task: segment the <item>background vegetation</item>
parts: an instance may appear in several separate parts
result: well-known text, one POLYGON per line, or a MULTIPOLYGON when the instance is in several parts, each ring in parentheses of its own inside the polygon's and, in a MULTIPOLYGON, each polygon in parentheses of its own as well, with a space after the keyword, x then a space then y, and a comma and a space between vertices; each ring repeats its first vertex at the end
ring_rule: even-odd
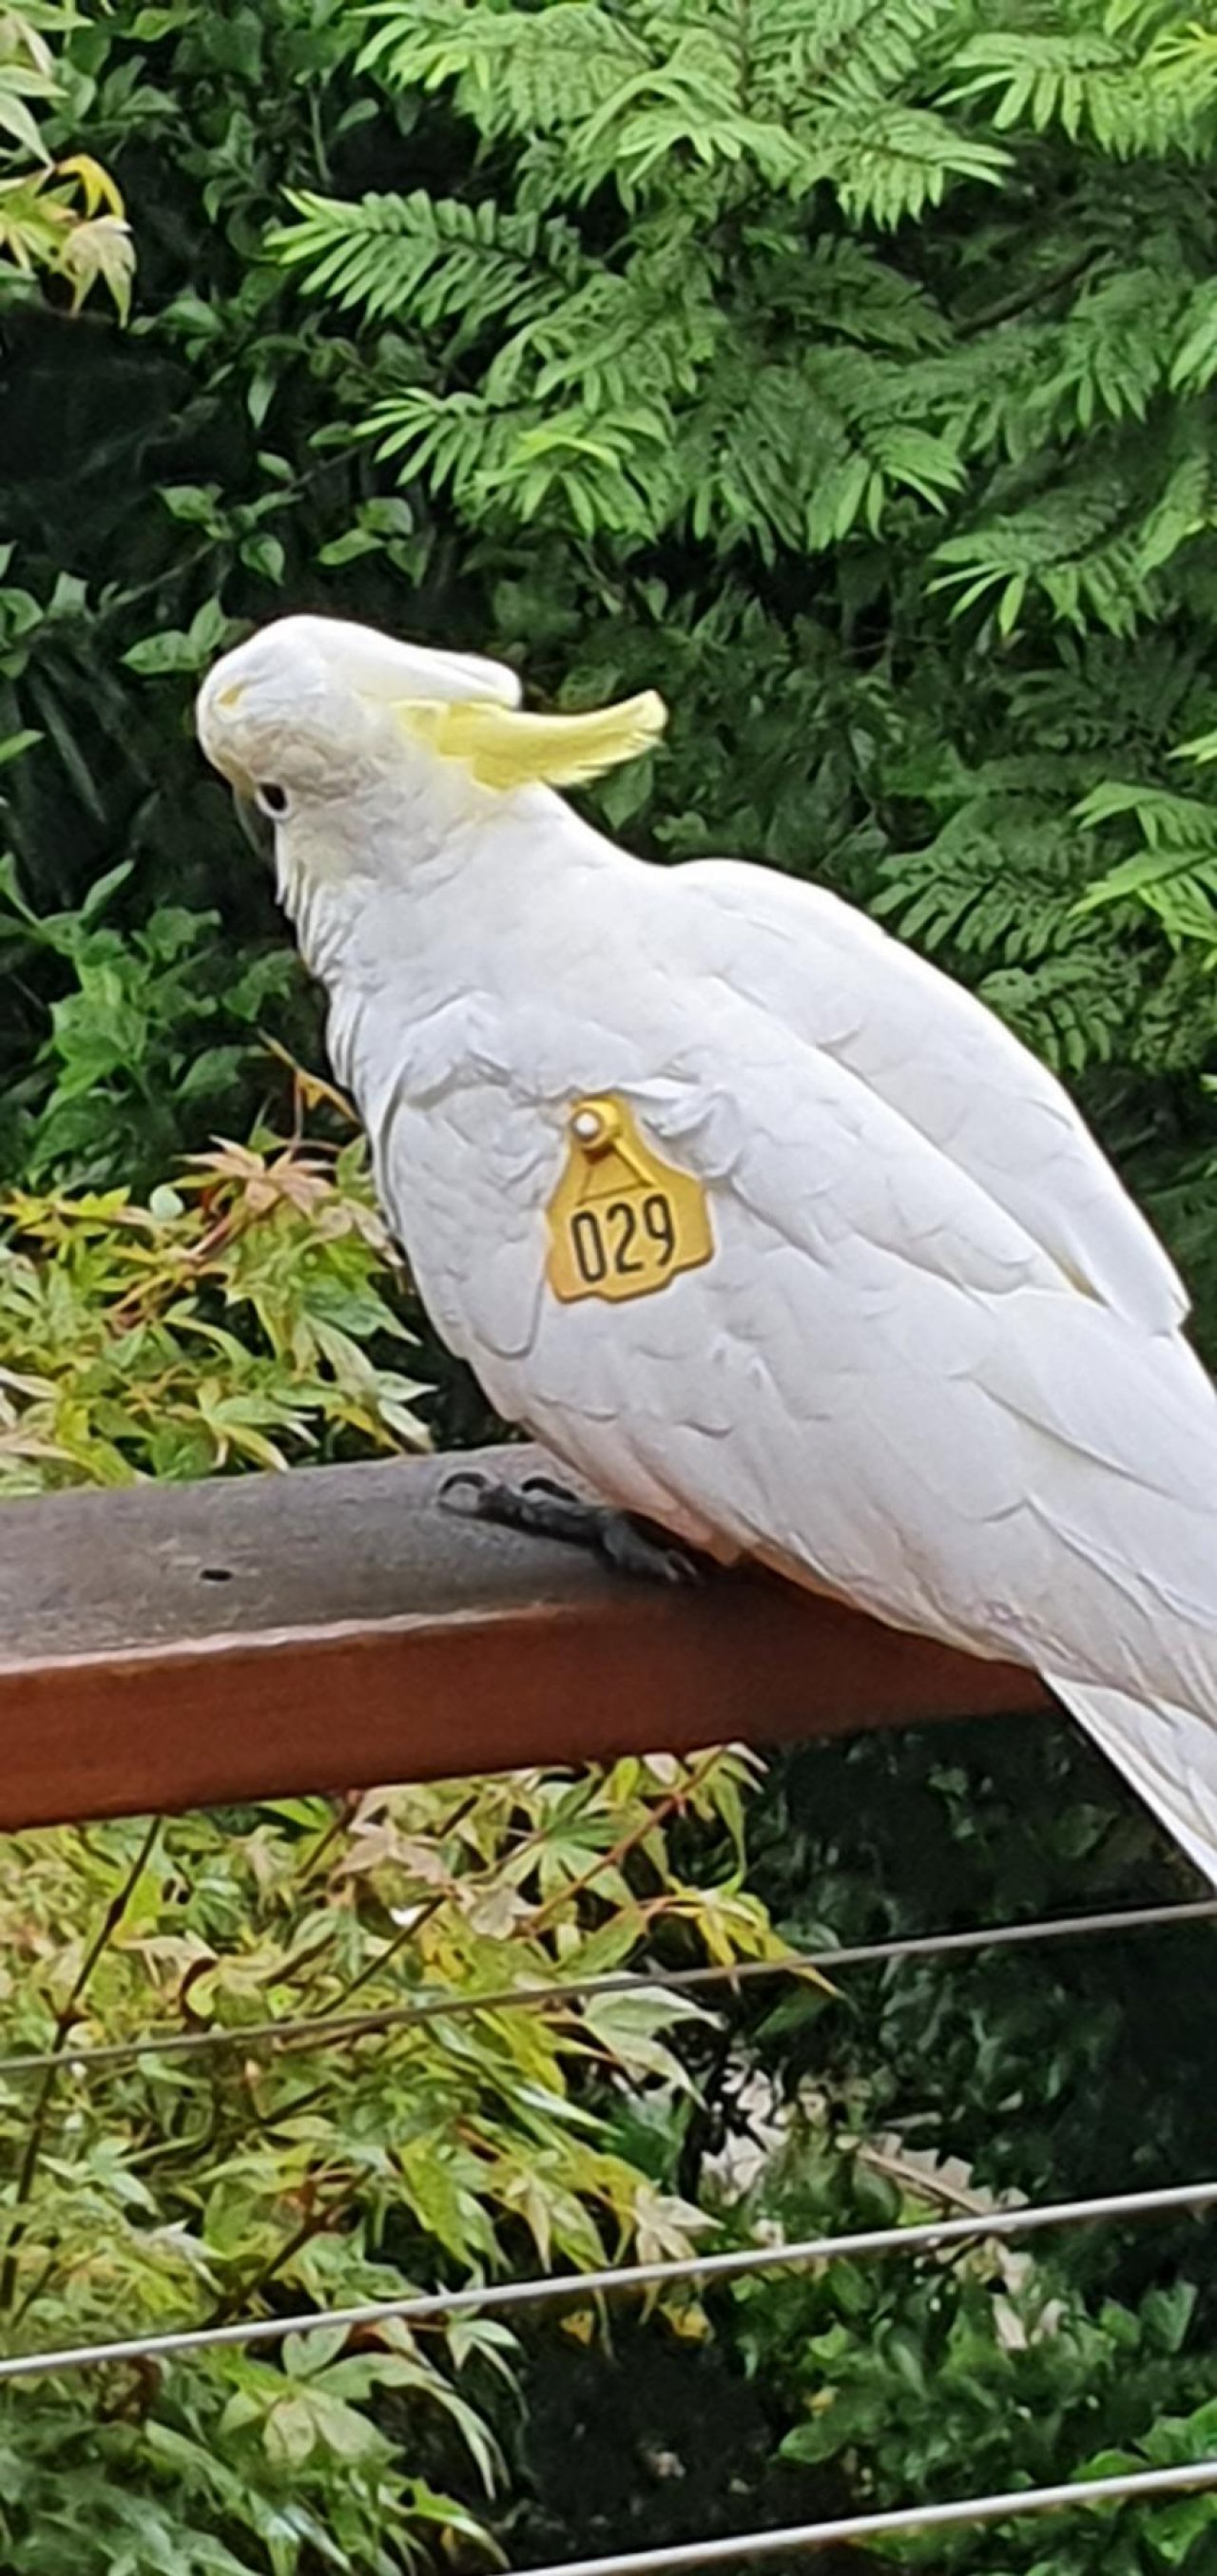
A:
MULTIPOLYGON (((318 1020, 256 865, 189 736, 194 680, 219 648, 282 606, 327 608, 516 659, 540 702, 579 703, 660 678, 673 706, 671 746, 599 792, 603 819, 657 859, 735 849, 836 885, 957 971, 1065 1074, 1190 1271, 1202 1341, 1217 1349, 1217 1153, 1209 1077, 1217 986, 1217 557, 1213 489, 1217 31, 1164 0, 175 0, 86 11, 30 0, 0 17, 0 698, 9 848, 0 877, 1 1489, 227 1471, 486 1435, 479 1403, 437 1350, 381 1235, 347 1113, 326 1085, 318 1020)), ((0 1869, 5 2050, 50 2051, 47 2067, 0 2072, 0 2308, 27 2345, 284 2300, 295 2305, 718 2238, 1200 2175, 1213 2164, 1209 1935, 869 1975, 694 2014, 675 1999, 430 2020, 342 2055, 238 2048, 77 2068, 87 2043, 566 1973, 1114 1903, 1188 1885, 1093 1757, 1042 1728, 986 1728, 806 1753, 756 1784, 736 1759, 288 1805, 202 1822, 17 1839, 0 1869)), ((0 2552, 15 2576, 296 2575, 597 2548, 1211 2451, 1217 2323, 1207 2242, 1189 2227, 770 2281, 607 2328, 589 2313, 519 2338, 483 2325, 10 2387, 0 2408, 0 2552)), ((1153 2515, 1029 2524, 893 2554, 988 2576, 1217 2569, 1213 2506, 1200 2498, 1153 2515)))

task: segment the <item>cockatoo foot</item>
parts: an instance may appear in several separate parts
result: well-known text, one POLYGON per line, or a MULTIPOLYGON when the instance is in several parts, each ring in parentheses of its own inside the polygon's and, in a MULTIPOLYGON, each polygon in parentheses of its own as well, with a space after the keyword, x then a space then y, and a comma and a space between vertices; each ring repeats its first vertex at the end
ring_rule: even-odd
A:
POLYGON ((672 1584, 698 1583, 702 1578, 697 1562, 655 1526, 626 1512, 587 1502, 553 1479, 534 1475, 516 1483, 491 1479, 469 1469, 451 1474, 439 1492, 442 1507, 513 1530, 583 1548, 602 1557, 614 1571, 633 1579, 672 1584))

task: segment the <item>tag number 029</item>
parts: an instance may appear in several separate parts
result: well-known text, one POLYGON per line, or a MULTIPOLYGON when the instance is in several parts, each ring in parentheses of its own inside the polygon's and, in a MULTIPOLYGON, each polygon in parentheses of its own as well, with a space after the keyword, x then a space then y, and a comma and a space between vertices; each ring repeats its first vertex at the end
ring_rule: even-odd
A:
POLYGON ((607 1203, 603 1210, 587 1207, 576 1210, 570 1221, 571 1242, 580 1276, 589 1288, 602 1284, 610 1275, 622 1278, 641 1277, 653 1269, 665 1270, 674 1258, 676 1247, 675 1221, 671 1202, 663 1192, 651 1191, 639 1202, 623 1199, 607 1203))

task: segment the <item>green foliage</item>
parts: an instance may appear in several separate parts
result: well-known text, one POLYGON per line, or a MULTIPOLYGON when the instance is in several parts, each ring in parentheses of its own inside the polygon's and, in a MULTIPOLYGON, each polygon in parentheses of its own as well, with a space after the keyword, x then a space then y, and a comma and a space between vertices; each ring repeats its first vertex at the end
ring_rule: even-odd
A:
MULTIPOLYGON (((1206 2458, 1217 2430, 1206 2354, 1187 2350, 1197 2302, 1196 2280, 1185 2273, 1127 2303, 1086 2293, 1071 2277, 1068 2255, 985 2243, 880 2270, 862 2262, 774 2282, 739 2284, 730 2331, 743 2360, 783 2397, 794 2418, 781 2443, 780 2458, 809 2472, 810 2493, 829 2512, 842 2474, 866 2509, 903 2506, 913 2492, 944 2498, 1206 2458), (1015 2475, 1010 2427, 1020 2425, 1015 2475)), ((761 2182, 738 2203, 736 2222, 805 2236, 965 2215, 996 2205, 957 2162, 942 2168, 925 2152, 850 2140, 827 2151, 816 2131, 795 2113, 761 2182)), ((1209 2566, 1217 2504, 1210 2495, 1185 2508, 1097 2515, 1080 2513, 1054 2520, 1048 2561, 1043 2530, 1032 2518, 935 2542, 934 2567, 975 2571, 1052 2570, 1052 2576, 1133 2575, 1157 2563, 1209 2566)), ((890 2543, 883 2554, 898 2564, 926 2565, 927 2540, 912 2536, 890 2543)))
MULTIPOLYGON (((1211 1925, 1099 1944, 1061 1943, 851 1973, 831 2023, 820 1996, 787 1992, 758 2004, 720 2074, 717 2111, 730 2143, 702 2170, 726 2227, 746 2234, 766 2220, 793 2237, 1155 2185, 1199 2169, 1208 2156, 1215 2044, 1199 2002, 1211 1972, 1211 1925)), ((781 2456, 805 2474, 798 2514, 825 2514, 1207 2456, 1212 2440, 1212 2275, 1206 2237, 1187 2219, 1148 2230, 1061 2230, 1027 2245, 993 2243, 737 2287, 717 2329, 784 2415, 781 2456)), ((1039 1921, 1074 1911, 1081 1886, 1097 1908, 1168 1902, 1183 1891, 1177 1863, 1165 1862, 1141 1811, 1090 1750, 1040 1721, 987 1722, 797 1752, 776 1776, 750 1828, 751 1877, 793 1940, 861 1942, 915 1936, 933 1921, 1039 1921)), ((891 2548, 898 2562, 967 2570, 969 2575, 1144 2576, 1165 2563, 1207 2576, 1214 2546, 1212 2501, 1176 2520, 1169 2509, 1022 2523, 891 2548)))
MULTIPOLYGON (((596 2096, 602 2087, 687 2083, 674 2043, 701 2010, 657 1981, 642 2005, 605 1998, 403 2022, 333 2051, 316 2037, 269 2049, 252 2032, 269 2018, 391 2011, 419 1999, 611 1971, 671 1918, 678 1950, 747 1955, 773 1945, 761 1910, 730 1890, 674 1884, 667 1842, 673 1816, 735 1822, 748 1765, 723 1754, 697 1765, 627 1762, 604 1774, 381 1791, 350 1801, 300 1800, 223 1819, 20 1836, 7 1843, 0 1883, 0 1988, 7 2049, 50 2052, 47 2066, 0 2076, 0 2302, 10 2346, 65 2344, 257 2310, 390 2299, 435 2282, 686 2251, 709 2221, 615 2149, 596 2096), (154 2035, 181 2027, 232 2039, 195 2056, 159 2057, 154 2035), (74 2056, 92 2042, 148 2042, 104 2071, 74 2056)), ((391 2576, 438 2527, 488 2556, 518 2373, 517 2342, 505 2324, 473 2316, 415 2334, 398 2324, 290 2338, 281 2354, 230 2350, 172 2366, 11 2384, 0 2396, 0 2537, 12 2576, 153 2576, 182 2566, 214 2576, 289 2576, 318 2567, 391 2576)))
POLYGON ((477 525, 551 518, 573 530, 641 541, 683 531, 725 548, 826 552, 859 531, 905 535, 925 564, 927 534, 898 516, 902 495, 965 521, 930 554, 957 610, 992 599, 1002 634, 1040 597, 1058 617, 1124 634, 1153 609, 1151 578, 1204 519, 1207 453, 1202 418, 1181 404, 1168 442, 1116 436, 1168 386, 1202 384, 1208 235, 1188 239, 1185 190, 1173 221, 1163 208, 1133 258, 1128 210, 1105 183, 1101 154, 1083 170, 1066 219, 1028 227, 1021 196, 1030 172, 957 110, 998 87, 1000 130, 1063 124, 1072 141, 1085 114, 1107 153, 1198 149, 1203 120, 1192 85, 1157 68, 1156 37, 1143 23, 1106 37, 1098 9, 1077 7, 1078 35, 1042 34, 1033 11, 1005 34, 969 33, 970 15, 922 1, 828 13, 784 0, 602 10, 579 0, 532 10, 381 0, 361 63, 392 90, 448 88, 512 182, 510 192, 337 200, 305 192, 271 246, 318 295, 403 327, 398 363, 410 382, 373 405, 362 426, 406 482, 423 479, 477 525), (947 244, 930 214, 966 183, 998 192, 993 213, 976 208, 992 266, 1011 248, 1022 286, 988 312, 968 293, 951 308, 947 244), (917 255, 873 239, 923 219, 917 255), (1103 71, 1123 84, 1120 114, 1097 101, 1103 71), (813 232, 808 213, 818 191, 830 220, 813 232), (1032 467, 1021 492, 1001 464, 1032 467))
POLYGON ((56 159, 53 146, 68 109, 68 81, 57 53, 79 24, 76 9, 57 0, 26 0, 20 8, 6 8, 0 27, 0 303, 22 296, 32 278, 54 279, 67 288, 71 310, 78 312, 95 285, 104 285, 121 317, 129 312, 134 254, 121 196, 107 172, 89 154, 77 150, 56 159))
POLYGON ((327 1159, 317 1149, 226 1147, 212 1151, 141 1206, 124 1191, 42 1197, 23 1190, 0 1207, 0 1496, 81 1482, 114 1487, 144 1477, 189 1477, 238 1466, 280 1469, 309 1450, 340 1456, 351 1442, 387 1450, 426 1438, 413 1404, 424 1389, 366 1348, 412 1339, 383 1294, 392 1254, 370 1200, 360 1142, 327 1159))
MULTIPOLYGON (((788 2241, 944 2218, 980 2217, 976 2242, 811 2267, 690 2293, 678 2366, 668 2336, 630 2344, 604 2384, 609 2460, 586 2504, 566 2489, 567 2524, 534 2507, 517 2555, 534 2564, 560 2544, 588 2551, 736 2532, 1211 2454, 1214 2299, 1208 2234, 1189 2216, 1145 2227, 1061 2228, 1021 2242, 985 2239, 985 2213, 1001 2206, 1156 2186, 1208 2168, 1217 2042, 1201 2001, 1212 1975, 1212 1925, 1179 1925, 1168 1936, 1007 1948, 840 1971, 833 2001, 808 1984, 753 1987, 722 2032, 693 2032, 698 2093, 621 2106, 620 2135, 645 2144, 655 2178, 715 2213, 727 2245, 768 2232, 788 2241), (697 2442, 701 2411, 716 2395, 696 2337, 710 2337, 725 2383, 717 2433, 730 2467, 721 2483, 697 2442), (615 2417, 646 2426, 614 2460, 615 2417)), ((792 1751, 748 1811, 749 1880, 795 1945, 899 1940, 938 1925, 1045 1920, 1077 1909, 1169 1902, 1185 1885, 1134 1801, 1086 1746, 1043 1721, 988 1721, 792 1751)), ((905 2540, 894 2559, 980 2575, 1141 2576, 1172 2562, 1209 2576, 1215 2537, 1212 2499, 1192 2511, 1130 2510, 905 2540)), ((548 2373, 543 2355, 529 2383, 533 2463, 543 2440, 548 2373)), ((574 2422, 596 2402, 589 2371, 574 2422)))
POLYGON ((25 904, 13 873, 0 871, 0 966, 15 980, 40 971, 47 982, 46 1033, 20 1064, 0 1113, 0 1128, 9 1161, 35 1182, 67 1165, 76 1177, 95 1185, 156 1180, 181 1142, 183 1118, 204 1117, 210 1132, 227 1122, 258 1072, 267 1083, 272 1066, 257 1025, 274 1004, 282 1005, 297 987, 293 959, 281 947, 250 955, 236 974, 217 913, 164 902, 125 935, 104 917, 132 870, 124 861, 89 888, 79 906, 40 918, 25 904))

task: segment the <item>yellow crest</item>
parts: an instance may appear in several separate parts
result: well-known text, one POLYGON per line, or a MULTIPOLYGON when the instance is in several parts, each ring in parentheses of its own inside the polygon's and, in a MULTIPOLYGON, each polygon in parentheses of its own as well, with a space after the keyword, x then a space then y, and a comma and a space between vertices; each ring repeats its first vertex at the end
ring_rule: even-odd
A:
POLYGON ((681 1272, 702 1265, 712 1257, 714 1246, 706 1195, 698 1180, 663 1161, 642 1138, 629 1107, 612 1095, 579 1099, 568 1114, 568 1160, 546 1212, 551 1236, 546 1278, 557 1297, 566 1303, 591 1296, 615 1303, 655 1293, 681 1272))
POLYGON ((404 729, 427 742, 441 756, 463 759, 481 785, 506 790, 528 784, 577 785, 652 748, 664 729, 667 711, 656 691, 646 691, 618 705, 582 714, 545 715, 525 713, 491 701, 403 703, 400 712, 404 729))

